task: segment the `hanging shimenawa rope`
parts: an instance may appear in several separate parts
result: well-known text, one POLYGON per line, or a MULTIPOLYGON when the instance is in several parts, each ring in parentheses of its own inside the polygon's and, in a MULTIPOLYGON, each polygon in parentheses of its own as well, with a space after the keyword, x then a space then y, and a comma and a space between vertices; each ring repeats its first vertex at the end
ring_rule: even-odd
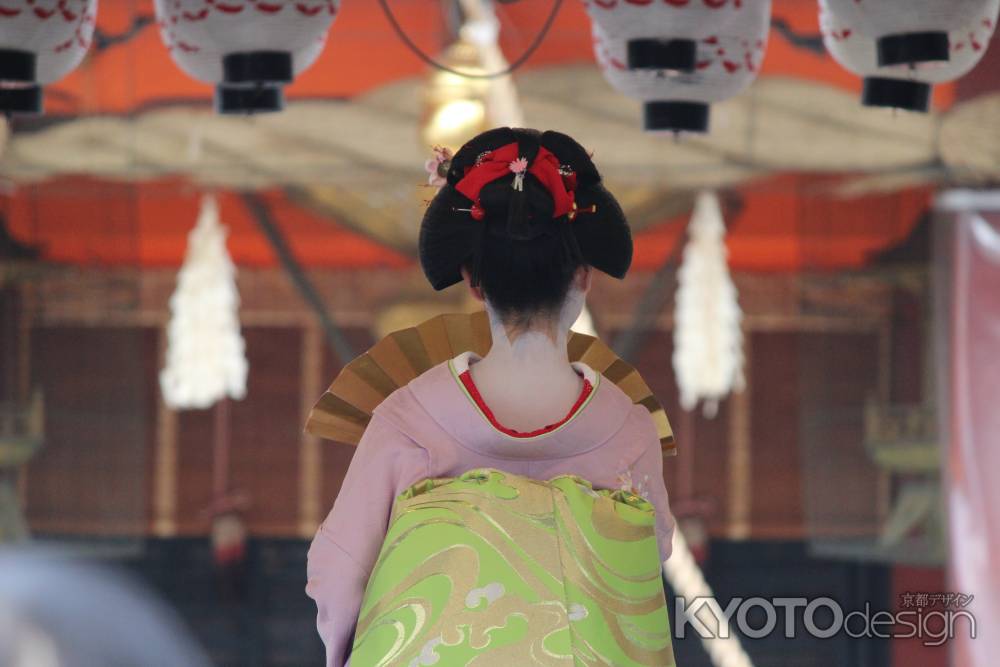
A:
POLYGON ((412 41, 397 19, 389 5, 387 0, 379 0, 380 5, 387 19, 399 38, 418 58, 434 68, 462 77, 474 79, 489 79, 505 77, 513 73, 532 56, 547 36, 562 5, 563 0, 553 0, 552 8, 544 23, 533 41, 521 55, 502 70, 481 74, 457 70, 439 62, 425 52, 412 41))
MULTIPOLYGON (((714 667, 754 667, 752 661, 737 636, 729 627, 729 621, 722 610, 688 546, 687 542, 678 526, 673 533, 671 557, 664 563, 664 571, 676 595, 682 596, 690 603, 695 600, 702 599, 706 602, 694 611, 686 611, 709 629, 710 636, 703 636, 699 633, 700 640, 714 667), (717 624, 712 634, 713 623, 717 624)), ((677 623, 683 622, 678 618, 677 623)))

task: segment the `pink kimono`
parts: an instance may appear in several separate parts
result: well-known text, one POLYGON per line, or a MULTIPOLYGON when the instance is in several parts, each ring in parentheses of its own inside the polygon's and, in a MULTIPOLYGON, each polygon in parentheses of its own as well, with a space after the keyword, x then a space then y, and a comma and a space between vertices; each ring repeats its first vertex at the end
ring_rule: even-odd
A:
POLYGON ((663 480, 661 445, 647 409, 634 403, 616 386, 582 363, 572 364, 585 381, 583 393, 572 411, 561 421, 531 434, 521 434, 502 427, 481 400, 467 372, 476 355, 465 353, 448 362, 437 365, 397 391, 377 407, 352 460, 334 507, 316 534, 309 551, 307 594, 318 603, 317 627, 326 647, 326 667, 342 667, 347 659, 365 588, 382 545, 395 496, 421 479, 457 476, 474 468, 491 468, 542 480, 569 473, 589 480, 595 488, 631 488, 651 502, 656 511, 656 533, 662 561, 669 556, 674 525, 663 480))

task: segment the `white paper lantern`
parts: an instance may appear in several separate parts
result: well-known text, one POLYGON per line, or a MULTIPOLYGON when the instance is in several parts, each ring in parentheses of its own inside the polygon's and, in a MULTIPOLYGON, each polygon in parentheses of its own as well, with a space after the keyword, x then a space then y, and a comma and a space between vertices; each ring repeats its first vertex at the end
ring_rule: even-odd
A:
MULTIPOLYGON (((596 60, 608 82, 620 92, 644 102, 644 128, 650 130, 705 132, 708 128, 709 105, 733 97, 747 88, 757 76, 763 61, 769 29, 770 0, 744 0, 735 3, 724 0, 691 0, 686 6, 674 6, 662 1, 642 7, 627 5, 628 10, 620 16, 609 10, 597 11, 602 5, 593 0, 590 6, 596 60), (669 55, 679 53, 673 42, 689 37, 694 47, 693 66, 689 69, 657 66, 681 61, 669 55), (658 35, 660 47, 650 46, 651 35, 658 35), (644 14, 646 21, 639 20, 644 14)), ((619 2, 615 7, 620 9, 627 6, 619 2)))
POLYGON ((989 0, 828 0, 827 6, 837 19, 875 42, 876 58, 878 66, 907 65, 931 62, 947 62, 951 54, 949 34, 971 25, 986 12, 989 0))
POLYGON ((983 57, 994 32, 1000 10, 1000 0, 988 0, 969 23, 948 33, 950 57, 946 62, 924 63, 918 66, 903 65, 879 66, 877 43, 858 27, 836 13, 834 0, 820 0, 820 27, 827 50, 835 60, 845 68, 863 77, 864 85, 862 101, 866 106, 892 107, 913 111, 927 111, 930 103, 932 84, 948 82, 961 77, 973 68, 983 57))
POLYGON ((280 110, 284 105, 282 87, 314 63, 323 50, 328 30, 339 10, 339 0, 229 0, 154 0, 161 37, 178 66, 193 78, 216 85, 216 105, 221 113, 248 113, 280 110))
POLYGON ((5 0, 0 12, 0 111, 8 113, 39 113, 43 106, 42 86, 58 81, 80 64, 90 47, 96 22, 97 0, 5 0))

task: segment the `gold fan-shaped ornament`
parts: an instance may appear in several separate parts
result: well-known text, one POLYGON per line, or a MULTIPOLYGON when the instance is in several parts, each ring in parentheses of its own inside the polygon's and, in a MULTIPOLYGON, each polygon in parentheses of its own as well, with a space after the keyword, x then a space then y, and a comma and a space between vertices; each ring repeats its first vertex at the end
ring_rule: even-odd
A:
MULTIPOLYGON (((305 429, 307 433, 332 440, 357 445, 375 408, 390 394, 434 366, 467 351, 485 356, 492 343, 488 318, 484 310, 469 314, 445 314, 434 317, 416 326, 391 333, 344 367, 310 412, 305 429)), ((622 360, 606 345, 595 337, 571 331, 568 343, 569 360, 585 363, 621 388, 635 404, 639 404, 650 411, 665 455, 676 455, 676 446, 666 413, 636 369, 622 360)))

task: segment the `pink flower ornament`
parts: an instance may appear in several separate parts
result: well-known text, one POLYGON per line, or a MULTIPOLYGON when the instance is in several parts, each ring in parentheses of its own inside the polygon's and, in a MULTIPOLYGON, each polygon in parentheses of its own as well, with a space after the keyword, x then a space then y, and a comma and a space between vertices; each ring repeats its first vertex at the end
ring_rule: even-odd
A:
POLYGON ((447 181, 447 174, 450 168, 453 153, 446 147, 436 146, 433 149, 434 156, 427 160, 424 165, 428 175, 428 185, 441 188, 447 181))
POLYGON ((516 175, 512 184, 513 189, 520 191, 523 190, 523 179, 528 167, 528 163, 527 159, 523 157, 520 157, 515 160, 511 161, 508 166, 510 171, 516 175))
POLYGON ((648 499, 648 493, 649 475, 644 475, 641 480, 636 478, 631 469, 627 469, 618 473, 618 480, 620 484, 620 489, 625 492, 640 497, 644 499, 648 499))

